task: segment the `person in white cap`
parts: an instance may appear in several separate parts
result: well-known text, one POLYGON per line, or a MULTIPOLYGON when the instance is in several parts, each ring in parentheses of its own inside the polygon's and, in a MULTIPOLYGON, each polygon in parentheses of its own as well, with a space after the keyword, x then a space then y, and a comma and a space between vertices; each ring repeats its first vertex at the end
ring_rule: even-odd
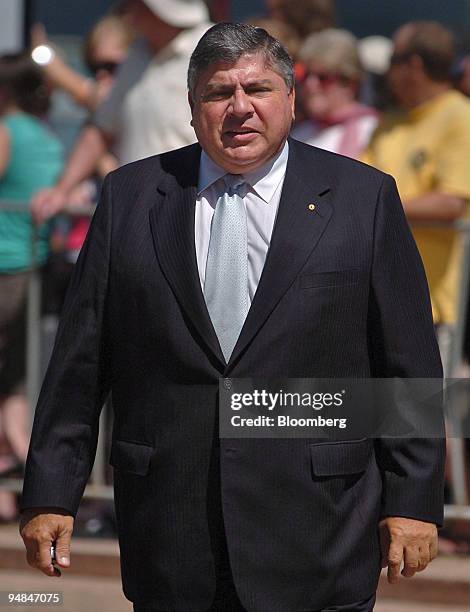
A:
POLYGON ((33 217, 39 222, 48 218, 63 209, 72 190, 93 172, 95 162, 112 143, 116 152, 120 165, 193 143, 195 139, 191 126, 185 81, 190 55, 202 35, 210 26, 207 7, 203 0, 128 0, 128 10, 136 29, 141 35, 134 44, 127 59, 121 67, 110 95, 97 109, 90 123, 83 129, 61 177, 54 187, 38 192, 31 202, 33 217))

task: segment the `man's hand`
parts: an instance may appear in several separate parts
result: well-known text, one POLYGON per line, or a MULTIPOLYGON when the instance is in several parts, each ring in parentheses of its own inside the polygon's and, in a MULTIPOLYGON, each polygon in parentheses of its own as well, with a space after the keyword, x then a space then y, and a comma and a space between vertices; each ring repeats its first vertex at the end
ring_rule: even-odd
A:
POLYGON ((51 561, 51 545, 55 542, 57 565, 65 568, 70 566, 70 544, 73 528, 74 518, 67 511, 60 508, 32 508, 24 511, 21 515, 19 529, 27 551, 27 561, 30 566, 38 569, 48 576, 61 576, 55 571, 51 561))
POLYGON ((36 224, 40 224, 44 222, 49 218, 61 211, 65 206, 67 202, 67 192, 60 187, 56 186, 57 187, 47 188, 36 193, 32 198, 30 206, 33 219, 36 224))
POLYGON ((396 583, 399 579, 401 562, 405 562, 401 574, 406 577, 412 577, 416 572, 423 571, 432 560, 437 556, 438 546, 437 529, 435 524, 418 520, 400 517, 387 517, 380 521, 379 526, 380 541, 382 554, 382 567, 388 567, 388 583, 396 583))

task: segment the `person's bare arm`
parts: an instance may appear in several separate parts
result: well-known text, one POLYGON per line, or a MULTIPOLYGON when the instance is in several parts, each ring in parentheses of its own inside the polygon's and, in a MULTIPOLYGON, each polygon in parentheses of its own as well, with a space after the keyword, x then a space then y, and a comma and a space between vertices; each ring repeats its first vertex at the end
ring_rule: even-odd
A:
POLYGON ((97 127, 89 123, 82 131, 67 162, 66 166, 56 187, 67 193, 74 187, 93 173, 100 158, 107 152, 108 144, 105 134, 97 127))
POLYGON ((65 568, 70 566, 70 545, 74 521, 73 516, 65 509, 53 507, 46 507, 42 508, 29 508, 22 511, 20 519, 19 530, 26 548, 27 561, 30 566, 38 569, 48 576, 59 577, 60 573, 55 570, 51 562, 51 546, 55 543, 57 564, 65 568))
POLYGON ((10 157, 10 141, 9 134, 6 128, 0 125, 0 177, 4 174, 8 165, 10 157))
POLYGON ((419 197, 402 201, 407 218, 411 221, 451 221, 460 217, 463 212, 465 203, 465 199, 456 195, 434 191, 419 197))
MULTIPOLYGON (((42 66, 41 67, 47 79, 55 86, 63 90, 74 99, 77 104, 93 109, 96 104, 96 87, 92 80, 85 77, 68 66, 59 55, 55 54, 50 63, 42 66)), ((44 26, 40 23, 35 23, 31 29, 31 41, 32 47, 51 44, 47 36, 44 26)))
POLYGON ((43 67, 44 72, 49 81, 56 87, 60 88, 73 98, 76 103, 89 109, 93 110, 96 105, 96 87, 93 81, 76 72, 72 69, 59 57, 55 56, 51 63, 43 67))
POLYGON ((105 178, 108 173, 117 169, 119 165, 117 160, 115 156, 111 153, 107 152, 98 161, 96 169, 97 173, 101 178, 105 178))
POLYGON ((60 179, 54 187, 42 190, 35 194, 31 201, 31 212, 36 223, 41 223, 59 212, 65 207, 69 193, 82 181, 93 173, 99 160, 107 152, 108 145, 105 135, 100 129, 93 125, 87 125, 83 130, 70 156, 60 179))

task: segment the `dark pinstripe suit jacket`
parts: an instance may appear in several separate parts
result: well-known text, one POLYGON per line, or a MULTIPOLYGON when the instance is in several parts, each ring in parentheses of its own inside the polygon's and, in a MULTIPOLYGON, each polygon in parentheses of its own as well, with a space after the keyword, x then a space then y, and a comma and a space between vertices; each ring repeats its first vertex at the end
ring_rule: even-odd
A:
POLYGON ((198 144, 133 163, 110 174, 75 271, 62 316, 56 344, 37 407, 21 506, 60 506, 75 514, 93 463, 100 410, 105 396, 111 389, 115 416, 111 461, 115 469, 115 499, 120 539, 124 593, 131 601, 153 601, 158 609, 192 612, 207 610, 214 594, 214 511, 219 467, 223 513, 233 576, 241 599, 247 609, 256 612, 294 612, 363 599, 376 590, 380 557, 377 524, 381 516, 396 515, 442 523, 444 440, 407 440, 331 442, 308 439, 221 440, 216 451, 217 380, 221 377, 440 377, 441 371, 424 272, 392 178, 362 164, 291 140, 288 166, 270 249, 256 295, 229 363, 225 363, 201 293, 194 246, 194 211, 200 152, 198 144))

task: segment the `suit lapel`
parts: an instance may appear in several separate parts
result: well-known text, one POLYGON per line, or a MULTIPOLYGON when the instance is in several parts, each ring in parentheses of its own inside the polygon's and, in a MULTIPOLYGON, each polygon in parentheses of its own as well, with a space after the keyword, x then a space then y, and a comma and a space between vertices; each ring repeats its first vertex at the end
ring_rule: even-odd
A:
POLYGON ((208 351, 217 368, 222 371, 226 365, 217 337, 209 316, 200 283, 195 247, 194 222, 200 154, 200 146, 190 147, 182 164, 180 156, 173 165, 170 158, 165 182, 157 188, 157 204, 150 210, 150 221, 155 248, 162 270, 178 301, 187 316, 194 331, 208 351))
POLYGON ((169 157, 166 179, 157 189, 157 202, 150 212, 150 221, 156 253, 165 276, 197 336, 206 348, 215 366, 222 372, 228 373, 253 339, 281 298, 291 285, 310 254, 316 246, 330 219, 332 212, 331 206, 325 197, 329 190, 330 181, 321 165, 312 167, 312 148, 304 161, 302 153, 304 146, 290 140, 289 160, 270 246, 258 287, 242 330, 228 364, 226 364, 207 309, 200 283, 195 248, 194 222, 200 154, 200 146, 189 147, 182 163, 180 154, 173 162, 169 157))
POLYGON ((270 245, 260 281, 242 330, 228 364, 226 372, 230 370, 257 333, 281 298, 291 285, 310 254, 316 246, 330 219, 333 209, 325 197, 329 189, 329 179, 325 174, 321 165, 312 164, 312 149, 309 149, 309 154, 304 161, 302 153, 304 147, 289 139, 289 157, 276 220, 270 245))

